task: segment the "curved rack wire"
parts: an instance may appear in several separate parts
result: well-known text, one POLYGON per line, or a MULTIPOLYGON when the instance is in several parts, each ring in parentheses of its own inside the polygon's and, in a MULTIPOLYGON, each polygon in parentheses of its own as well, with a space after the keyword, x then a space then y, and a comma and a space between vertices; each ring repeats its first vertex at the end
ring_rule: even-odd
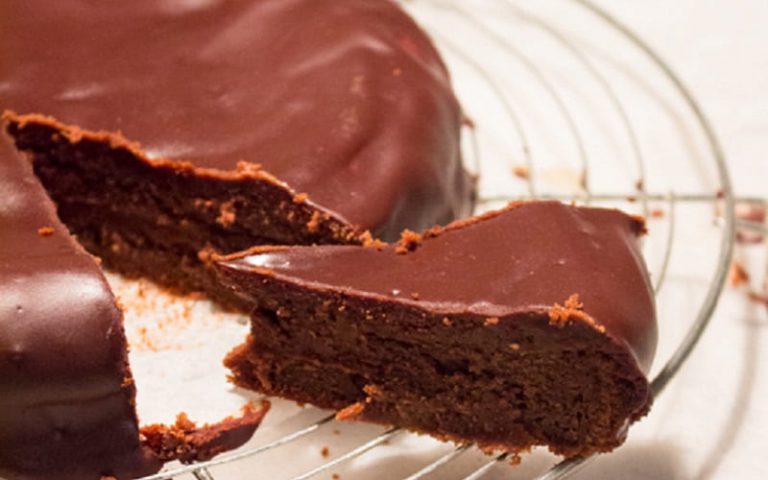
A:
MULTIPOLYGON (((637 132, 624 103, 612 84, 573 38, 560 28, 511 0, 498 0, 494 6, 521 19, 548 35, 584 69, 608 100, 620 124, 629 145, 637 179, 635 191, 616 193, 593 192, 591 188, 589 172, 590 160, 579 125, 563 96, 534 61, 491 29, 486 28, 482 18, 465 2, 458 0, 400 0, 409 5, 425 5, 460 17, 530 74, 549 97, 560 113, 576 147, 576 156, 581 169, 581 179, 578 192, 571 194, 541 192, 536 183, 537 173, 528 130, 499 80, 487 72, 475 57, 438 29, 427 28, 443 49, 465 64, 496 97, 520 145, 520 156, 526 169, 526 194, 502 195, 481 191, 481 204, 523 199, 555 199, 585 203, 604 201, 638 201, 644 214, 649 215, 649 202, 665 202, 667 211, 668 228, 654 286, 657 295, 664 286, 675 239, 678 220, 677 207, 683 204, 711 204, 719 209, 722 229, 717 256, 717 265, 697 314, 686 334, 651 383, 654 396, 660 395, 689 356, 708 324, 724 286, 733 250, 736 228, 766 229, 762 224, 738 223, 735 217, 735 201, 723 152, 711 125, 693 96, 670 66, 636 34, 606 11, 587 0, 562 0, 582 9, 620 35, 651 62, 677 94, 692 116, 705 141, 717 174, 718 189, 707 192, 686 193, 664 192, 660 193, 646 192, 645 187, 648 168, 637 132)), ((210 461, 179 467, 140 480, 168 480, 186 474, 192 474, 199 480, 214 480, 211 468, 240 461, 289 444, 314 433, 335 419, 330 415, 262 446, 222 455, 210 461)), ((358 457, 405 432, 398 428, 392 428, 346 453, 291 479, 307 480, 343 463, 358 457)), ((405 480, 417 480, 434 473, 470 450, 471 445, 461 445, 408 476, 405 480)), ((593 458, 580 458, 561 461, 536 479, 541 480, 563 479, 583 467, 593 458)), ((485 476, 501 462, 508 460, 508 453, 494 456, 462 480, 478 480, 485 476)), ((482 173, 479 145, 476 136, 470 135, 470 152, 482 173)), ((761 202, 765 199, 739 199, 748 202, 761 202)))

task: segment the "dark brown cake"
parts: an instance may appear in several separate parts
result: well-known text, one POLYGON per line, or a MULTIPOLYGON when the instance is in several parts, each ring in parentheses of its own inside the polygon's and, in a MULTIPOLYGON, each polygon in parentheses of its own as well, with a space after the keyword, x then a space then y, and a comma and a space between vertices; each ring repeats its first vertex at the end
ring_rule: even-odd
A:
POLYGON ((0 135, 0 313, 0 478, 15 480, 97 480, 105 475, 126 479, 156 472, 165 460, 206 458, 225 450, 240 446, 251 437, 267 410, 266 404, 259 409, 249 408, 241 418, 231 418, 215 425, 198 428, 185 421, 184 436, 178 436, 178 428, 157 426, 147 429, 141 440, 134 406, 135 390, 128 363, 121 313, 95 260, 76 243, 55 215, 55 208, 32 172, 31 166, 12 149, 9 139, 0 135), (177 449, 163 448, 172 438, 177 449))
POLYGON ((637 242, 644 230, 643 221, 615 210, 572 207, 552 202, 513 204, 506 209, 419 235, 406 233, 398 245, 294 247, 259 247, 248 253, 225 258, 219 266, 224 281, 256 303, 249 340, 226 360, 237 385, 340 411, 339 416, 395 425, 459 442, 474 442, 485 448, 516 452, 544 444, 557 454, 572 456, 609 451, 624 442, 625 425, 645 415, 652 400, 646 375, 654 354, 657 334, 652 289, 637 242))
POLYGON ((372 235, 395 239, 403 228, 423 229, 470 213, 474 185, 460 163, 459 137, 462 114, 443 64, 426 35, 390 0, 328 0, 176 1, 133 0, 128 2, 1 0, 2 24, 0 31, 0 103, 18 147, 31 155, 36 172, 59 207, 59 216, 88 250, 102 258, 106 266, 129 276, 145 276, 180 290, 203 290, 225 305, 246 308, 218 284, 208 261, 212 252, 231 253, 259 244, 360 244, 372 235))

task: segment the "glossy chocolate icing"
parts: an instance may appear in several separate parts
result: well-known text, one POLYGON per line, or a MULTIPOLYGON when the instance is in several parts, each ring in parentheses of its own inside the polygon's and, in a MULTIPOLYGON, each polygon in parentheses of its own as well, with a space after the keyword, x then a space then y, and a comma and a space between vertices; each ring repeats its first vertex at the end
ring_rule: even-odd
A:
POLYGON ((460 108, 454 97, 445 67, 428 39, 408 17, 390 0, 269 0, 247 1, 137 0, 126 2, 19 0, 0 0, 0 108, 23 114, 40 113, 86 130, 120 132, 130 141, 138 142, 148 158, 187 161, 200 168, 234 172, 238 161, 258 163, 297 193, 307 193, 311 202, 345 220, 387 238, 396 237, 403 228, 422 229, 470 213, 473 183, 462 167, 459 150, 460 108))
POLYGON ((589 324, 632 353, 638 369, 647 372, 654 356, 657 338, 654 295, 638 243, 644 228, 643 221, 616 210, 573 207, 554 202, 512 204, 503 210, 434 230, 422 236, 407 235, 398 245, 379 246, 263 247, 252 250, 249 254, 229 257, 218 266, 225 274, 223 278, 245 293, 257 287, 260 277, 312 290, 329 291, 404 304, 438 314, 470 314, 498 319, 501 323, 515 320, 515 314, 531 312, 552 314, 575 294, 582 306, 574 319, 589 324), (243 272, 252 272, 251 278, 244 280, 243 272))
POLYGON ((136 414, 133 407, 135 392, 126 360, 126 342, 122 326, 122 315, 95 260, 81 249, 56 217, 54 207, 32 172, 30 164, 13 150, 8 139, 0 135, 0 312, 0 478, 78 480, 108 475, 128 478, 156 471, 162 465, 149 450, 140 445, 136 414))

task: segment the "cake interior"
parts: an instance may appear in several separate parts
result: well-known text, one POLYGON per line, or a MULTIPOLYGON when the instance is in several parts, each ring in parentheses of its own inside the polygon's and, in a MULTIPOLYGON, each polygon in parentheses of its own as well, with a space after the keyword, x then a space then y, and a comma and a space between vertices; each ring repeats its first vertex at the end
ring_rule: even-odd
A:
POLYGON ((248 311, 251 305, 221 285, 211 266, 211 255, 232 253, 260 244, 350 244, 362 242, 360 232, 312 205, 300 194, 294 194, 265 173, 249 167, 234 173, 204 171, 179 163, 153 162, 122 139, 112 134, 88 134, 64 126, 44 117, 28 116, 10 119, 9 132, 15 139, 17 148, 31 156, 35 172, 57 206, 59 217, 87 250, 101 259, 106 267, 130 278, 147 278, 181 293, 202 291, 219 304, 237 310, 248 311))
POLYGON ((611 450, 623 442, 624 424, 645 414, 650 404, 647 382, 638 369, 627 367, 636 363, 629 352, 590 325, 577 322, 564 326, 552 326, 546 309, 489 318, 472 314, 447 312, 437 315, 415 306, 312 288, 295 289, 280 282, 243 277, 235 280, 241 284, 254 283, 245 289, 256 293, 259 308, 254 312, 252 332, 246 344, 233 351, 226 361, 236 385, 326 408, 341 410, 338 416, 400 426, 458 442, 474 442, 486 449, 520 452, 537 445, 547 445, 556 455, 575 456, 611 450))

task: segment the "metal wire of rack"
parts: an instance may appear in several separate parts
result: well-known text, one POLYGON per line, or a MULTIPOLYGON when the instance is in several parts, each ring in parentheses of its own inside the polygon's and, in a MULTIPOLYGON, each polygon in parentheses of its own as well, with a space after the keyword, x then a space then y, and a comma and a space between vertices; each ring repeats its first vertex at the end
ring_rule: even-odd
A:
MULTIPOLYGON (((504 60, 514 62, 536 82, 563 119, 564 130, 571 139, 580 175, 575 188, 568 192, 542 190, 537 181, 539 172, 531 142, 531 131, 512 101, 504 78, 489 74, 481 61, 450 34, 427 21, 424 25, 444 52, 473 72, 478 83, 496 98, 498 108, 519 146, 516 153, 525 170, 523 191, 516 193, 481 191, 481 206, 486 207, 512 200, 535 199, 555 199, 586 204, 615 202, 638 205, 644 215, 649 215, 651 204, 663 204, 666 209, 666 234, 662 241, 663 251, 655 268, 655 289, 658 296, 664 286, 680 226, 678 208, 687 205, 711 206, 720 230, 715 267, 709 279, 707 291, 689 328, 651 382, 654 396, 660 395, 686 360, 706 328, 724 286, 733 251, 736 228, 744 228, 768 233, 768 229, 762 224, 736 219, 734 198, 724 155, 714 132, 698 103, 673 70, 645 41, 607 12, 587 0, 558 0, 589 15, 601 27, 612 31, 637 53, 643 56, 673 91, 698 131, 716 178, 714 188, 693 192, 648 190, 648 166, 638 128, 622 97, 606 74, 604 65, 598 65, 599 54, 587 48, 568 30, 531 10, 526 2, 511 0, 476 0, 493 12, 504 12, 545 35, 590 77, 610 106, 627 143, 635 178, 632 190, 616 192, 596 191, 592 184, 592 170, 596 166, 573 108, 565 98, 567 93, 553 83, 550 74, 520 47, 509 41, 499 30, 491 27, 475 5, 461 0, 401 0, 407 7, 420 8, 460 21, 504 55, 504 60)), ((212 469, 221 465, 234 463, 290 444, 311 435, 334 421, 334 414, 328 416, 263 445, 222 455, 210 461, 173 468, 140 480, 167 480, 190 473, 199 480, 214 480, 212 469)), ((290 480, 307 480, 362 455, 404 433, 400 428, 391 428, 351 450, 295 477, 290 480)), ((462 445, 448 452, 404 479, 418 480, 436 472, 472 449, 471 445, 462 445)), ((536 478, 540 480, 562 479, 582 468, 594 458, 565 459, 536 478)), ((480 176, 486 175, 484 145, 470 128, 469 149, 480 176)), ((462 479, 479 480, 510 457, 505 453, 490 458, 462 479)), ((740 202, 764 204, 765 198, 739 198, 740 202)))

